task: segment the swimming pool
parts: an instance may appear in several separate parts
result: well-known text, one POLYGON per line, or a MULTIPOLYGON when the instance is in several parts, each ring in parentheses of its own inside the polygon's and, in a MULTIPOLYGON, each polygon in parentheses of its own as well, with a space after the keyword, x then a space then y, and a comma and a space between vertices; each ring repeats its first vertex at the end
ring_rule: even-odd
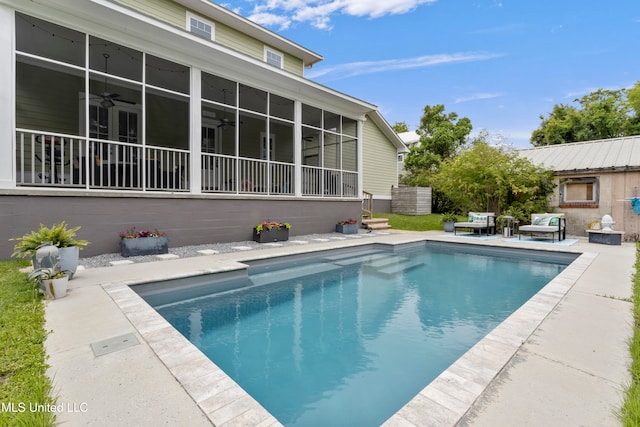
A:
POLYGON ((192 286, 175 290, 141 293, 158 311, 285 425, 379 425, 475 343, 560 272, 576 255, 551 255, 529 251, 526 256, 508 256, 506 251, 485 248, 460 251, 459 247, 431 245, 429 250, 422 246, 392 251, 373 247, 264 262, 250 263, 249 276, 221 280, 213 286, 227 291, 213 295, 202 292, 213 285, 192 286))

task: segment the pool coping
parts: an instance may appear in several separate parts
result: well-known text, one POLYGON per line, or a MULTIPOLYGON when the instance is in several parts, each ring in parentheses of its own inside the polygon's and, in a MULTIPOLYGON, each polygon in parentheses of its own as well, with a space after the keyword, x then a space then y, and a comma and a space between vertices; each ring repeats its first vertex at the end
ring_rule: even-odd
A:
MULTIPOLYGON (((576 259, 536 294, 451 365, 382 425, 387 427, 423 425, 427 412, 434 425, 454 425, 459 422, 493 380, 575 284, 578 279, 597 257, 597 253, 572 250, 566 247, 541 248, 537 247, 508 246, 508 248, 553 252, 571 252, 577 255, 576 259)), ((130 286, 145 282, 138 280, 105 283, 101 286, 113 300, 153 351, 213 424, 217 426, 228 424, 248 426, 278 426, 282 424, 171 325, 136 293, 130 286)), ((294 250, 239 254, 233 259, 224 260, 215 267, 171 276, 164 279, 231 271, 246 268, 245 261, 317 252, 336 248, 299 247, 294 250)), ((379 244, 393 246, 432 241, 442 242, 432 236, 408 236, 392 242, 351 241, 350 247, 379 244)), ((506 248, 489 242, 447 242, 453 244, 482 245, 506 248)))

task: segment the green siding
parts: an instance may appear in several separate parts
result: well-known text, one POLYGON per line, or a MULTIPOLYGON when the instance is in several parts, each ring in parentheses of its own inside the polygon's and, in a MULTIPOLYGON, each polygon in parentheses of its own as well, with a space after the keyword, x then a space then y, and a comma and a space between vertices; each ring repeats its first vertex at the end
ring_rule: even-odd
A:
POLYGON ((379 128, 369 119, 365 121, 363 128, 363 190, 372 193, 377 196, 391 196, 391 187, 397 184, 397 150, 393 143, 387 139, 379 128))
POLYGON ((20 62, 16 63, 16 126, 20 128, 37 129, 49 132, 72 134, 78 134, 80 130, 78 121, 80 100, 78 95, 84 87, 82 77, 52 70, 45 70, 39 67, 20 62), (51 84, 52 80, 56 84, 51 84))
POLYGON ((119 3, 132 9, 153 17, 159 20, 184 29, 186 25, 186 8, 170 0, 115 0, 119 3))
MULTIPOLYGON (((116 0, 118 3, 186 31, 186 18, 187 8, 170 0, 116 0)), ((195 12, 188 10, 195 15, 200 16, 204 19, 215 23, 215 42, 226 47, 230 48, 254 58, 263 61, 264 59, 264 43, 223 24, 195 12)), ((289 72, 302 76, 304 72, 303 63, 302 59, 298 58, 284 52, 284 69, 289 72)))

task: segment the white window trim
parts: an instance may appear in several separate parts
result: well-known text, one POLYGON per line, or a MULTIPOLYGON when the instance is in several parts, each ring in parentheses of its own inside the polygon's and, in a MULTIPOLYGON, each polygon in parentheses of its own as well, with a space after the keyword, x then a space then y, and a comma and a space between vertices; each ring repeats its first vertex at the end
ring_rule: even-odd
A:
MULTIPOLYGON (((268 54, 278 55, 281 59, 279 68, 282 69, 284 68, 284 55, 283 53, 271 48, 267 46, 264 46, 264 61, 268 63, 267 58, 268 54)), ((275 66, 276 65, 270 64, 271 65, 275 66)))
POLYGON ((192 33, 191 28, 191 19, 194 19, 205 24, 209 25, 211 28, 211 35, 210 40, 215 42, 215 23, 206 19, 205 19, 200 16, 187 11, 186 14, 186 28, 187 32, 191 33, 199 37, 201 37, 200 35, 192 33))
POLYGON ((562 183, 561 190, 561 197, 560 204, 595 204, 599 203, 599 181, 598 177, 582 177, 571 179, 562 183), (581 199, 575 200, 567 199, 567 186, 573 184, 593 184, 593 197, 591 200, 581 199))

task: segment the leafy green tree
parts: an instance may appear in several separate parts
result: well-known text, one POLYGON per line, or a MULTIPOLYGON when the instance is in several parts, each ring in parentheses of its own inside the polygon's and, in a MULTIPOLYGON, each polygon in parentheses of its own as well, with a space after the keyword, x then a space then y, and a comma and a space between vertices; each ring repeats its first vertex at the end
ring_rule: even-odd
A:
POLYGON ((545 119, 541 114, 540 118, 542 122, 539 128, 533 131, 530 141, 534 146, 553 145, 568 142, 578 141, 577 132, 580 126, 580 114, 575 107, 563 104, 554 106, 552 113, 545 119))
POLYGON ((406 122, 402 121, 398 122, 396 122, 392 127, 395 131, 396 133, 400 133, 409 132, 409 128, 406 122))
POLYGON ((494 212, 498 215, 511 209, 527 214, 533 212, 545 212, 547 207, 547 197, 552 193, 555 186, 553 172, 537 167, 527 159, 518 155, 513 148, 490 146, 486 140, 487 134, 483 133, 469 146, 464 148, 459 155, 442 162, 439 172, 431 177, 432 186, 451 200, 459 211, 485 211, 494 212))
MULTIPOLYGON (((471 121, 465 117, 458 119, 458 115, 454 112, 446 114, 444 105, 439 104, 433 106, 425 105, 419 128, 415 131, 420 135, 420 143, 412 146, 405 159, 405 169, 408 173, 402 177, 401 182, 408 185, 431 187, 431 177, 437 172, 442 161, 455 155, 460 148, 465 144, 468 136, 472 129, 471 121)), ((444 212, 454 210, 451 201, 435 188, 432 195, 434 212, 444 212)))
POLYGON ((408 180, 413 180, 417 183, 422 180, 427 179, 430 174, 438 169, 440 162, 453 156, 461 146, 465 144, 467 137, 472 129, 471 121, 465 117, 458 119, 457 113, 453 112, 446 114, 444 105, 439 104, 434 106, 426 105, 417 131, 420 135, 420 143, 413 146, 405 158, 405 168, 408 172, 408 180))
POLYGON ((626 135, 640 135, 640 81, 638 81, 634 87, 628 90, 627 95, 627 99, 631 108, 634 111, 635 115, 631 117, 628 123, 626 131, 626 135))
POLYGON ((600 89, 573 101, 578 103, 579 107, 563 104, 555 105, 552 112, 547 118, 540 116, 541 122, 540 127, 533 131, 530 141, 534 146, 551 145, 571 142, 603 139, 634 135, 640 132, 640 83, 631 89, 611 90, 600 89))

